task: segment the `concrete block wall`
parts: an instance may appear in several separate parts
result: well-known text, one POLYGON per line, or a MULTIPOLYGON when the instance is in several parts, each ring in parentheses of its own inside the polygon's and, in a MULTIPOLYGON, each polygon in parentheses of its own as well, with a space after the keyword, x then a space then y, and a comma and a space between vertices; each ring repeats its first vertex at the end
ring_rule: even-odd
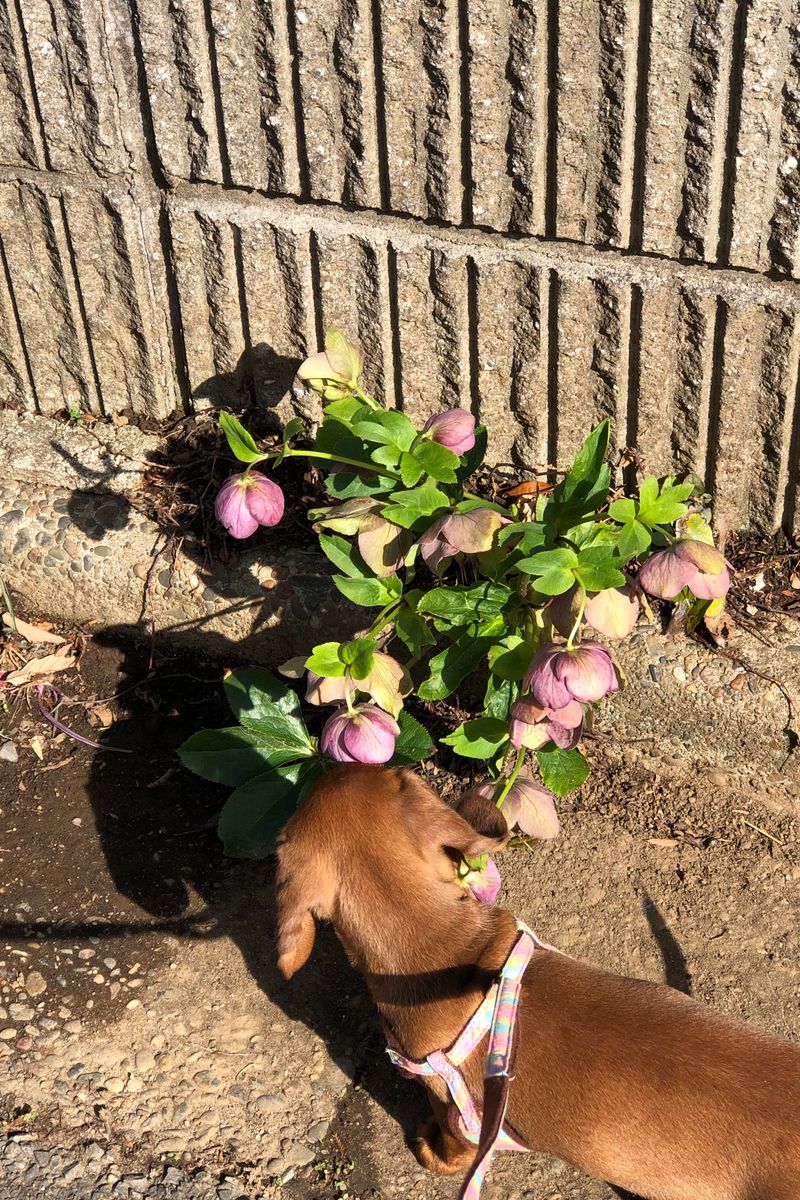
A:
POLYGON ((596 418, 612 415, 618 445, 637 445, 653 469, 695 469, 715 489, 718 518, 762 532, 797 525, 800 487, 800 0, 0 0, 0 404, 49 415, 69 407, 155 418, 212 404, 279 403, 296 364, 331 322, 344 326, 366 350, 369 382, 385 400, 417 416, 456 402, 470 407, 491 427, 493 459, 526 466, 565 461, 596 418))

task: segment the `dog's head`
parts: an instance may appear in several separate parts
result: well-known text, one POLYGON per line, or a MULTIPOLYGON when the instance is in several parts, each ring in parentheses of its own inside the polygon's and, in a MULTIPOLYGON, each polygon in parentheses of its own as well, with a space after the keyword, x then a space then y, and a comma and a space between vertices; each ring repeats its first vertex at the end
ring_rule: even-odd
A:
POLYGON ((455 860, 499 851, 509 839, 508 829, 502 813, 488 801, 471 795, 456 812, 410 770, 355 765, 336 768, 317 783, 288 822, 278 841, 278 967, 288 979, 309 959, 315 936, 315 916, 332 921, 346 947, 368 927, 388 928, 412 893, 417 906, 421 897, 430 896, 432 906, 448 899, 459 903, 465 894, 455 881, 455 860))

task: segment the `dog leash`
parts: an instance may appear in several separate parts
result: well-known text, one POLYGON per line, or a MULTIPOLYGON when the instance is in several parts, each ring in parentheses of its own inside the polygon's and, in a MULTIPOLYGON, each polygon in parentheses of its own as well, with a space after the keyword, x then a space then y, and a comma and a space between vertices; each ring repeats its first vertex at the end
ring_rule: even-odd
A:
POLYGON ((477 1155, 459 1195, 459 1200, 478 1200, 481 1187, 496 1149, 528 1152, 529 1147, 506 1132, 504 1127, 518 1039, 518 1011, 523 976, 536 949, 552 949, 539 940, 524 922, 517 920, 518 935, 494 984, 455 1041, 447 1050, 435 1050, 423 1060, 408 1059, 390 1028, 386 1025, 387 1053, 391 1060, 403 1073, 413 1076, 438 1075, 445 1083, 459 1113, 461 1131, 466 1140, 478 1146, 477 1155), (479 1044, 488 1031, 489 1039, 484 1074, 483 1112, 479 1115, 459 1067, 479 1044))

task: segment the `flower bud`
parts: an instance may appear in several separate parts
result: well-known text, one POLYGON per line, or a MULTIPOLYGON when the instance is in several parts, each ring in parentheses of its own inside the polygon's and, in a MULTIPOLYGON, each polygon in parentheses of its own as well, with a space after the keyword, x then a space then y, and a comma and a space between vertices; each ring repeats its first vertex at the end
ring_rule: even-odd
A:
POLYGON ((560 709, 543 708, 538 705, 528 695, 514 704, 511 711, 510 740, 515 748, 539 749, 551 741, 561 750, 571 749, 578 745, 583 731, 583 710, 581 704, 573 700, 560 709))
POLYGON ((479 871, 473 870, 461 878, 460 882, 469 890, 473 897, 482 903, 489 905, 494 903, 501 887, 501 878, 499 870, 493 858, 488 858, 485 867, 479 871))
POLYGON ((644 591, 661 599, 673 601, 686 586, 698 599, 713 599, 725 596, 730 586, 730 575, 722 552, 702 540, 691 538, 682 538, 666 549, 655 553, 641 567, 637 581, 644 591))
POLYGON ((475 444, 475 418, 466 410, 458 407, 430 417, 423 428, 423 434, 428 433, 431 438, 460 457, 473 448, 475 444))
POLYGON ((325 350, 312 355, 303 362, 297 372, 298 377, 328 402, 344 398, 352 394, 357 385, 362 365, 360 353, 355 345, 338 329, 329 329, 325 335, 325 350))
POLYGON ((515 824, 524 835, 541 839, 552 839, 558 835, 560 828, 553 795, 549 790, 525 776, 520 776, 512 786, 503 804, 502 810, 510 827, 515 824))
POLYGON ((284 496, 278 485, 257 470, 250 471, 230 476, 221 487, 215 502, 215 515, 219 521, 233 537, 241 539, 250 536, 261 525, 269 527, 278 524, 284 512, 284 496))
POLYGON ((322 752, 342 763, 356 762, 377 764, 388 762, 394 752, 395 742, 401 730, 394 719, 375 705, 363 704, 350 711, 342 709, 329 718, 322 730, 320 745, 322 752))
POLYGON ((487 507, 479 507, 463 513, 450 513, 434 522, 420 540, 420 552, 427 565, 438 574, 439 568, 444 561, 461 553, 476 554, 486 552, 492 548, 497 530, 507 523, 507 519, 494 510, 487 507))

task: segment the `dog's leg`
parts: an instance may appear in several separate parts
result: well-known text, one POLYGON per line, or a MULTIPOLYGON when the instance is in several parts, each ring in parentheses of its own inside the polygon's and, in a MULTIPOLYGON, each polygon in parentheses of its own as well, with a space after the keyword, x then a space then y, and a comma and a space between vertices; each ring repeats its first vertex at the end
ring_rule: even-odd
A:
POLYGON ((463 1173, 468 1169, 475 1157, 476 1147, 468 1143, 459 1135, 453 1133, 449 1126, 448 1116, 452 1105, 443 1102, 429 1092, 429 1097, 434 1115, 419 1124, 412 1145, 415 1155, 422 1166, 433 1173, 444 1175, 463 1173))

